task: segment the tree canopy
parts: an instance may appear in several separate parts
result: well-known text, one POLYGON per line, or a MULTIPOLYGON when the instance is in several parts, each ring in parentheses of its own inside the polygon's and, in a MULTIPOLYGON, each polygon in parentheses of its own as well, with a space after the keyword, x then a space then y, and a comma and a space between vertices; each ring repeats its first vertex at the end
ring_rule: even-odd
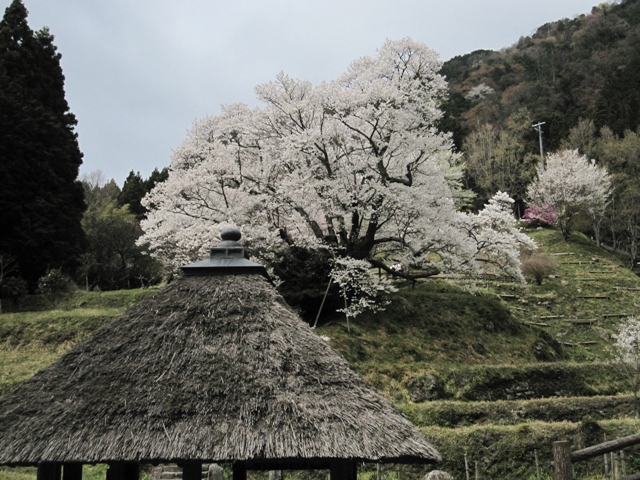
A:
MULTIPOLYGON (((129 202, 121 203, 124 197, 138 202, 146 191, 137 192, 133 189, 128 190, 138 195, 123 196, 122 191, 113 179, 106 181, 101 171, 95 171, 83 176, 82 181, 87 207, 82 220, 82 226, 87 239, 87 248, 82 256, 78 279, 82 279, 87 289, 98 288, 102 290, 143 287, 158 282, 162 279, 162 269, 160 264, 148 254, 148 246, 135 244, 142 233, 138 216, 133 213, 129 202)), ((132 173, 128 178, 140 179, 140 184, 154 184, 162 179, 163 175, 156 168, 147 181, 142 180, 139 174, 132 173)))
POLYGON ((505 253, 505 249, 517 250, 519 243, 532 244, 514 228, 512 215, 503 216, 503 207, 513 201, 501 193, 481 217, 457 212, 460 202, 467 198, 460 185, 461 169, 449 135, 438 131, 437 124, 441 117, 439 106, 446 95, 446 82, 438 72, 441 65, 434 50, 407 38, 385 43, 374 58, 366 57, 355 61, 338 80, 317 85, 280 73, 275 80, 255 87, 263 106, 254 110, 243 104, 225 105, 221 114, 197 122, 173 157, 168 180, 158 185, 142 202, 151 210, 142 224, 145 231, 143 238, 167 264, 174 268, 204 255, 222 225, 235 224, 242 228, 245 241, 269 264, 278 250, 289 247, 327 249, 336 257, 363 260, 390 272, 389 263, 401 262, 405 268, 396 274, 415 277, 432 275, 440 271, 479 271, 483 261, 504 267, 512 276, 519 277, 518 256, 505 253))
POLYGON ((125 180, 121 191, 117 198, 117 204, 121 207, 127 205, 131 213, 135 215, 138 221, 146 218, 147 209, 141 203, 144 196, 152 190, 156 184, 165 181, 168 177, 168 168, 159 169, 155 168, 148 179, 144 180, 139 172, 131 171, 125 180))
POLYGON ((529 131, 532 120, 529 112, 523 108, 512 114, 501 129, 490 124, 485 124, 480 126, 466 137, 463 148, 467 180, 478 194, 483 204, 498 191, 508 192, 518 203, 518 213, 523 214, 527 187, 535 175, 535 169, 540 160, 539 156, 531 153, 527 148, 526 135, 529 131))
MULTIPOLYGON (((479 50, 447 60, 442 69, 450 84, 451 94, 443 107, 446 113, 446 127, 453 132, 458 146, 462 146, 465 137, 479 126, 488 123, 499 127, 513 113, 526 106, 536 121, 545 121, 544 144, 550 152, 559 149, 561 141, 578 122, 580 118, 593 118, 597 127, 609 126, 619 137, 626 130, 636 130, 639 125, 640 85, 637 74, 640 63, 640 0, 626 0, 621 2, 604 2, 593 8, 591 13, 542 24, 532 35, 522 37, 513 45, 499 51, 479 50), (481 86, 490 88, 493 93, 473 97, 481 86)), ((529 145, 531 151, 535 151, 537 137, 530 128, 529 145)))
POLYGON ((76 120, 65 99, 64 78, 60 64, 60 56, 53 42, 53 37, 46 28, 34 33, 27 24, 27 11, 21 0, 14 0, 6 10, 0 25, 0 178, 2 185, 0 192, 0 210, 2 214, 2 227, 0 231, 0 253, 16 257, 18 266, 16 273, 28 281, 31 289, 35 288, 38 278, 51 268, 63 268, 70 271, 76 264, 85 243, 80 223, 84 208, 83 191, 77 178, 82 159, 75 132, 76 120))
POLYGON ((561 230, 566 241, 571 231, 574 220, 578 213, 584 213, 592 219, 595 227, 600 224, 611 195, 611 179, 606 169, 597 165, 594 160, 590 160, 576 150, 565 150, 548 156, 545 163, 538 166, 537 178, 529 186, 528 193, 532 203, 540 207, 552 205, 557 215, 557 223, 561 230))

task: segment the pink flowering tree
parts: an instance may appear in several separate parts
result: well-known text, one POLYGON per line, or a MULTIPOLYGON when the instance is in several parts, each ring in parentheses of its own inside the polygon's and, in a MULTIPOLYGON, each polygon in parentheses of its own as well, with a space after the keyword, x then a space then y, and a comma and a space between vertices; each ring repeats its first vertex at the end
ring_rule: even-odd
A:
POLYGON ((556 225, 558 220, 554 205, 548 204, 543 206, 532 205, 525 210, 522 220, 526 223, 532 226, 539 226, 544 227, 556 225))

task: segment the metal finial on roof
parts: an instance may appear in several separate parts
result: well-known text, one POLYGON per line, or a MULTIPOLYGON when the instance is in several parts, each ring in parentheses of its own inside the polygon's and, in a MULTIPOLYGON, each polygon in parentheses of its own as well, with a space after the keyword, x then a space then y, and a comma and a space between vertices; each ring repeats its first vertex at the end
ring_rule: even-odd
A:
POLYGON ((231 241, 238 242, 241 238, 241 232, 237 228, 231 227, 226 227, 221 230, 220 234, 220 238, 224 241, 231 241))
POLYGON ((246 274, 260 274, 269 278, 265 268, 261 265, 248 259, 248 255, 244 247, 239 241, 241 238, 241 233, 238 229, 231 227, 223 228, 220 234, 221 241, 216 247, 212 247, 210 251, 210 258, 205 260, 181 267, 183 274, 193 276, 231 275, 246 274))

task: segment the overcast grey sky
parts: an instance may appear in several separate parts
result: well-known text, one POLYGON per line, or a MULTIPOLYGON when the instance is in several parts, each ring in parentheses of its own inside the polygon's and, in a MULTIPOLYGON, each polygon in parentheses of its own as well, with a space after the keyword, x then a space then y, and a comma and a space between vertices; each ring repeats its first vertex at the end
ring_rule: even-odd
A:
MULTIPOLYGON (((79 144, 85 158, 80 174, 100 170, 121 185, 131 169, 139 172, 145 179, 155 167, 162 168, 169 165, 172 149, 178 147, 195 119, 218 113, 220 105, 237 102, 256 105, 253 86, 273 79, 279 71, 316 83, 338 77, 355 58, 374 55, 385 39, 397 39, 408 36, 435 49, 444 60, 480 49, 498 50, 513 44, 545 23, 590 12, 596 0, 199 0, 22 0, 29 11, 29 24, 34 31, 48 25, 62 56, 62 65, 66 80, 66 97, 78 121, 79 144)), ((0 0, 1 15, 12 0, 0 0)))

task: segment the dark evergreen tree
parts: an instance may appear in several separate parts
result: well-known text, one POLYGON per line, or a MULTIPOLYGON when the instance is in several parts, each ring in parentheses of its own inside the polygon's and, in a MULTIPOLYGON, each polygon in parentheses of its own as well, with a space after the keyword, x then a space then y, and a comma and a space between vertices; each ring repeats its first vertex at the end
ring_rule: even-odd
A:
POLYGON ((156 167, 147 180, 143 180, 139 172, 131 171, 124 183, 122 190, 119 195, 117 201, 117 205, 121 207, 128 205, 130 212, 134 214, 139 221, 146 218, 147 209, 141 204, 142 198, 154 188, 156 184, 163 182, 168 178, 168 169, 164 168, 160 172, 156 167))
POLYGON ((75 131, 76 119, 70 112, 65 98, 63 73, 60 64, 60 55, 47 28, 34 33, 27 24, 28 13, 21 0, 14 0, 6 10, 0 25, 0 181, 2 185, 0 192, 0 252, 17 257, 19 275, 28 281, 31 291, 37 286, 37 281, 48 269, 57 268, 70 271, 76 266, 84 245, 84 237, 80 223, 84 209, 83 190, 77 178, 82 159, 75 131))
POLYGON ((126 179, 117 200, 117 205, 120 207, 128 205, 130 212, 139 220, 144 219, 146 211, 141 204, 142 199, 146 193, 145 183, 139 172, 135 172, 132 170, 126 179))
POLYGON ((168 179, 169 171, 168 173, 168 168, 164 167, 160 172, 156 167, 153 171, 150 176, 145 182, 145 187, 146 193, 150 192, 154 188, 156 184, 161 183, 168 179))

